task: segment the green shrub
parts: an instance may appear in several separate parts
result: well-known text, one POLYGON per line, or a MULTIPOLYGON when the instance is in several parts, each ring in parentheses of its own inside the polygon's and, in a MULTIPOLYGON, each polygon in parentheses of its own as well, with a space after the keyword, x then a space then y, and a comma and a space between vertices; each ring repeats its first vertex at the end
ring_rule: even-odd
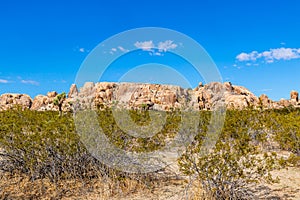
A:
POLYGON ((196 144, 191 145, 187 150, 185 154, 178 160, 181 171, 187 175, 196 176, 197 180, 201 183, 206 198, 221 199, 244 199, 255 198, 249 189, 249 185, 262 181, 266 181, 272 183, 276 181, 271 175, 270 171, 283 167, 286 163, 283 159, 278 157, 275 152, 269 152, 263 153, 260 144, 267 142, 267 133, 266 122, 271 121, 266 119, 265 112, 253 110, 244 110, 242 111, 232 110, 226 112, 226 119, 218 140, 214 148, 206 151, 202 147, 206 133, 209 120, 202 120, 200 127, 202 126, 201 131, 196 137, 196 144))
POLYGON ((78 135, 76 134, 72 116, 69 114, 59 117, 56 112, 49 111, 41 112, 26 110, 22 111, 18 110, 11 110, 0 112, 0 144, 3 149, 1 156, 4 159, 1 163, 1 169, 7 171, 12 172, 19 171, 27 174, 33 179, 49 177, 53 182, 63 178, 77 178, 75 177, 86 178, 92 176, 96 176, 100 169, 98 161, 91 157, 82 144, 78 135))
MULTIPOLYGON (((300 109, 290 109, 258 111, 260 110, 227 111, 224 125, 215 147, 208 152, 203 150, 202 146, 207 133, 210 120, 212 116, 210 111, 199 111, 198 133, 186 152, 179 160, 179 165, 182 172, 188 175, 196 175, 207 195, 217 199, 232 199, 247 198, 251 195, 247 191, 249 184, 263 180, 270 182, 276 181, 269 175, 272 170, 291 163, 295 165, 299 162, 300 136, 300 109), (281 159, 274 153, 266 151, 266 145, 273 140, 279 144, 280 148, 293 152, 288 160, 281 159)), ((108 177, 118 182, 125 182, 129 179, 154 180, 146 174, 138 174, 132 175, 117 171, 106 166, 92 156, 81 142, 80 137, 75 130, 74 120, 71 113, 59 116, 57 112, 48 111, 42 112, 33 111, 18 108, 0 112, 0 157, 0 169, 13 174, 20 173, 28 175, 31 180, 47 178, 56 183, 61 180, 72 179, 89 179, 108 177)), ((114 145, 126 151, 141 152, 149 152, 161 149, 165 146, 167 140, 172 140, 178 132, 182 130, 180 126, 183 122, 188 123, 194 123, 193 118, 187 119, 188 115, 183 116, 179 111, 165 113, 166 119, 162 129, 151 138, 138 138, 128 134, 119 127, 111 109, 97 110, 98 121, 100 126, 105 134, 114 145)), ((129 111, 129 115, 135 124, 133 128, 150 125, 152 120, 160 120, 160 118, 151 119, 148 110, 140 111, 129 111)), ((118 116, 122 120, 123 111, 116 111, 118 116)), ((162 113, 158 111, 151 114, 158 115, 162 113)))

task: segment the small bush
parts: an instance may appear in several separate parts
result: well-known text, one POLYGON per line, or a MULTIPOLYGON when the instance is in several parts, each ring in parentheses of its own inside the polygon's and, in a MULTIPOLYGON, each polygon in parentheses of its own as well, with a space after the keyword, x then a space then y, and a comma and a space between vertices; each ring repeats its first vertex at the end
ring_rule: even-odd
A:
POLYGON ((249 188, 251 184, 263 181, 271 183, 278 181, 272 177, 270 172, 275 169, 280 169, 288 162, 278 157, 276 153, 272 152, 263 153, 260 143, 264 144, 267 140, 267 132, 266 123, 263 112, 252 110, 247 110, 239 111, 233 110, 226 113, 226 119, 218 140, 214 148, 207 151, 202 147, 206 134, 208 119, 202 120, 200 127, 202 131, 196 136, 196 144, 190 146, 187 151, 179 160, 180 171, 188 175, 195 176, 200 183, 204 192, 204 198, 221 199, 249 199, 254 198, 253 194, 249 188))
POLYGON ((60 179, 71 178, 87 178, 97 176, 102 170, 97 160, 92 157, 86 150, 80 140, 79 136, 75 133, 75 129, 72 116, 68 114, 59 117, 56 112, 49 111, 43 112, 32 111, 26 110, 22 111, 18 110, 8 110, 10 111, 0 112, 0 144, 3 149, 1 156, 4 159, 1 163, 1 169, 12 173, 16 170, 29 175, 32 180, 46 177, 55 182, 60 179))

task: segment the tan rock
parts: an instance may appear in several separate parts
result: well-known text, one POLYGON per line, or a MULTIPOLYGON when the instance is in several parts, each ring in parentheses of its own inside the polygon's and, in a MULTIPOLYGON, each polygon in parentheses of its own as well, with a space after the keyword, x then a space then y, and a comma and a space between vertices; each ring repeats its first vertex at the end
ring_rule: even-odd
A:
POLYGON ((288 107, 292 105, 291 102, 285 99, 280 99, 279 103, 278 101, 279 105, 280 105, 284 107, 288 107))
POLYGON ((0 110, 6 110, 11 108, 15 106, 21 106, 24 110, 25 108, 29 109, 30 108, 32 103, 32 99, 28 95, 24 94, 2 94, 0 97, 0 110))
POLYGON ((68 94, 68 98, 73 98, 78 95, 78 90, 76 84, 72 84, 71 86, 68 94))
POLYGON ((263 108, 267 108, 268 109, 273 108, 273 102, 269 99, 267 95, 263 94, 259 97, 259 102, 263 108))
POLYGON ((290 92, 290 97, 291 101, 298 102, 298 92, 293 90, 290 92))
POLYGON ((226 89, 226 91, 231 92, 233 92, 233 87, 231 83, 232 82, 225 82, 224 85, 226 89))
POLYGON ((47 97, 52 98, 56 97, 57 96, 57 92, 55 91, 51 91, 53 92, 48 92, 47 95, 47 97))
POLYGON ((43 111, 50 110, 57 111, 58 109, 57 107, 53 105, 53 100, 56 95, 54 96, 55 93, 50 94, 50 96, 48 92, 47 96, 43 95, 37 95, 33 100, 32 105, 30 109, 32 110, 43 111))
POLYGON ((249 107, 250 105, 249 99, 246 96, 242 95, 231 95, 226 97, 226 102, 227 108, 232 109, 243 109, 249 107))
MULTIPOLYGON (((78 109, 92 109, 115 106, 130 109, 137 109, 144 108, 158 110, 187 109, 202 110, 214 110, 220 107, 226 107, 230 109, 243 109, 249 107, 257 108, 262 107, 268 109, 273 108, 277 109, 289 106, 298 106, 298 92, 294 91, 291 92, 291 100, 282 100, 278 102, 274 102, 265 95, 261 95, 258 99, 254 94, 244 87, 233 85, 229 82, 222 83, 214 82, 204 85, 201 83, 193 90, 180 88, 179 86, 152 84, 126 83, 114 83, 104 82, 98 83, 86 82, 79 92, 75 84, 71 85, 68 97, 63 103, 62 109, 65 111, 74 111, 78 109)), ((55 91, 46 93, 48 95, 38 95, 32 100, 28 95, 16 94, 4 94, 0 96, 0 110, 8 109, 15 105, 22 105, 33 110, 58 110, 57 106, 53 106, 53 100, 57 94, 55 91)))

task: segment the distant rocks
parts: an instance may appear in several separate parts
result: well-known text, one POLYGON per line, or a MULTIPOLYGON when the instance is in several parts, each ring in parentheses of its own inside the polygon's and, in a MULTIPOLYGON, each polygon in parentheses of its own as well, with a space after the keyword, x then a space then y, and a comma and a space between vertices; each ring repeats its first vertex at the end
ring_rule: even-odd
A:
POLYGON ((48 92, 46 96, 44 95, 37 95, 33 100, 32 106, 29 108, 32 110, 43 111, 52 110, 57 111, 58 109, 53 103, 53 101, 57 94, 56 92, 48 92))
POLYGON ((72 98, 78 95, 78 90, 76 85, 74 84, 72 84, 69 91, 68 96, 68 98, 72 98))
POLYGON ((292 103, 297 104, 298 100, 298 95, 299 95, 297 91, 292 90, 290 93, 290 99, 292 103))
POLYGON ((32 100, 29 95, 23 94, 2 94, 0 97, 0 111, 2 110, 6 110, 11 108, 15 105, 19 105, 20 106, 24 109, 26 108, 30 108, 32 104, 32 100))
MULTIPOLYGON (((75 111, 78 109, 99 109, 110 107, 119 107, 129 109, 171 110, 214 110, 219 108, 236 109, 244 109, 250 107, 260 109, 277 109, 292 106, 296 107, 300 106, 298 91, 291 91, 289 100, 282 99, 277 102, 270 100, 267 95, 263 94, 258 98, 250 91, 244 87, 233 85, 229 82, 222 83, 214 82, 207 84, 200 83, 195 89, 184 89, 178 86, 154 84, 98 82, 100 83, 87 82, 79 90, 75 84, 72 84, 68 93, 67 97, 63 103, 62 108, 65 111, 75 111)), ((15 105, 19 105, 23 108, 27 108, 32 110, 43 111, 50 110, 57 111, 58 107, 53 104, 53 101, 58 94, 54 91, 46 93, 48 95, 38 95, 32 100, 27 94, 2 94, 0 97, 0 110, 5 110, 9 109, 15 105)))

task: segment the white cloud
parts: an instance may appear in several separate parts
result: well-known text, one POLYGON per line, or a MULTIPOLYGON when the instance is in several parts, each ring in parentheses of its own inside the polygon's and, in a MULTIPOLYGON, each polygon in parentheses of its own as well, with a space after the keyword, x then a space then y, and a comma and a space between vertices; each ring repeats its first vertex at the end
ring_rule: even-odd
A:
POLYGON ((118 49, 123 52, 129 52, 129 50, 124 48, 125 47, 119 46, 118 45, 118 49))
POLYGON ((85 52, 85 48, 79 48, 79 51, 83 53, 85 52))
POLYGON ((266 89, 262 89, 258 91, 260 92, 265 92, 272 91, 272 89, 268 88, 266 89))
POLYGON ((21 80, 21 83, 25 84, 38 85, 39 85, 39 82, 32 80, 21 80))
POLYGON ((284 48, 280 48, 278 49, 271 49, 273 57, 277 60, 283 59, 284 60, 289 60, 293 59, 300 58, 300 56, 298 52, 299 49, 284 48))
POLYGON ((237 60, 242 61, 249 61, 250 59, 250 58, 249 54, 245 53, 242 53, 237 56, 236 57, 237 60))
POLYGON ((155 52, 155 53, 149 54, 152 55, 162 56, 163 54, 159 52, 168 52, 166 51, 171 50, 177 48, 178 45, 176 44, 171 40, 162 41, 155 45, 151 39, 150 41, 146 41, 142 42, 137 41, 134 45, 136 48, 141 49, 144 51, 146 51, 155 52), (158 50, 158 51, 157 53, 156 51, 158 50))
POLYGON ((155 46, 152 40, 148 41, 140 42, 137 41, 134 45, 136 48, 141 49, 145 51, 149 51, 155 47, 155 46))
POLYGON ((174 49, 179 45, 176 44, 172 42, 174 41, 168 40, 164 41, 166 42, 159 42, 158 45, 158 49, 161 51, 165 52, 169 50, 174 49))
POLYGON ((261 53, 260 55, 257 51, 253 51, 250 53, 244 53, 244 52, 240 54, 236 57, 239 61, 256 61, 257 59, 261 57, 261 53))
POLYGON ((159 56, 163 56, 164 54, 160 52, 150 52, 150 55, 159 56))
POLYGON ((5 83, 3 84, 9 83, 9 81, 4 79, 0 79, 0 83, 5 83))
POLYGON ((271 49, 268 51, 266 51, 259 53, 257 51, 253 51, 249 53, 245 53, 243 52, 240 54, 236 56, 236 59, 241 62, 246 61, 251 61, 255 62, 257 60, 261 58, 267 63, 273 63, 276 59, 277 61, 282 60, 287 60, 296 59, 300 58, 300 48, 288 48, 280 47, 282 48, 271 49))
POLYGON ((109 53, 113 55, 115 53, 119 50, 120 51, 125 53, 130 51, 129 50, 124 48, 125 47, 119 46, 116 48, 111 48, 110 52, 109 53))
POLYGON ((110 54, 114 54, 117 50, 116 48, 111 48, 110 53, 110 54))

